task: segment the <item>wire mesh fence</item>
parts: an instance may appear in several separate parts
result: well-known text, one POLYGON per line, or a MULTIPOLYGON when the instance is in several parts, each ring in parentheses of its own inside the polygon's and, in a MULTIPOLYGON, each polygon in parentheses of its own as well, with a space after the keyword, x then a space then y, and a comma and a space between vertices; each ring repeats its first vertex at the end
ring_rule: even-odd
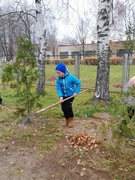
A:
MULTIPOLYGON (((55 86, 55 82, 56 76, 55 68, 58 62, 63 62, 66 64, 68 71, 78 77, 81 80, 82 84, 82 88, 86 88, 91 90, 94 91, 96 82, 97 68, 97 59, 96 55, 90 58, 87 57, 83 58, 79 56, 70 57, 66 58, 55 57, 55 58, 52 57, 46 58, 45 63, 45 85, 48 86, 55 86)), ((123 82, 123 71, 125 67, 124 66, 124 61, 122 57, 121 59, 121 63, 118 58, 116 58, 117 62, 117 64, 114 59, 114 62, 116 63, 110 63, 110 76, 109 87, 110 92, 121 92, 121 88, 117 88, 116 84, 119 84, 123 82)), ((133 75, 134 77, 135 67, 134 63, 130 63, 129 70, 130 72, 129 77, 130 79, 133 75)), ((0 66, 0 81, 2 77, 3 68, 4 68, 1 63, 0 66)), ((8 64, 5 65, 8 66, 8 64)))
MULTIPOLYGON (((76 57, 72 58, 62 59, 58 58, 60 59, 51 60, 54 58, 52 58, 49 60, 47 60, 51 62, 46 63, 45 67, 46 81, 46 85, 55 85, 55 80, 56 76, 55 69, 56 64, 61 61, 65 63, 70 73, 74 74, 75 75, 81 80, 82 84, 82 88, 87 88, 91 90, 93 90, 95 89, 97 70, 97 60, 93 58, 92 60, 92 57, 90 62, 86 57, 85 63, 83 58, 78 61, 80 61, 78 67, 76 67, 76 57), (78 71, 80 72, 76 72, 76 69, 80 70, 78 71)), ((123 82, 123 71, 125 67, 124 66, 124 58, 119 57, 121 58, 116 58, 113 63, 110 63, 110 76, 109 87, 110 92, 121 92, 121 88, 118 88, 117 84, 122 84, 123 82), (116 61, 117 59, 117 63, 116 61)), ((129 67, 130 69, 130 77, 134 76, 135 67, 134 63, 131 63, 129 67)), ((95 55, 94 57, 96 57, 95 55)))

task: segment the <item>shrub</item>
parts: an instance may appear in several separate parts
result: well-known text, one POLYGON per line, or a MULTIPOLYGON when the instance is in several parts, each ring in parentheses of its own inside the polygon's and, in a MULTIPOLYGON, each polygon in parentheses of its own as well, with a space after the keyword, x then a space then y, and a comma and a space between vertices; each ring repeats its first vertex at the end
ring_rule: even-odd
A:
POLYGON ((132 59, 132 64, 135 64, 135 56, 133 56, 132 59))
POLYGON ((45 62, 47 63, 45 64, 55 64, 55 65, 59 63, 60 62, 62 62, 67 65, 72 64, 73 66, 74 62, 74 58, 66 58, 64 59, 57 59, 51 60, 47 59, 45 62))
POLYGON ((92 57, 84 57, 83 61, 82 59, 81 62, 82 64, 91 65, 97 65, 98 61, 98 58, 96 57, 90 56, 92 57))
POLYGON ((113 65, 121 65, 123 62, 123 58, 121 57, 110 57, 110 64, 113 65))
MULTIPOLYGON (((46 64, 55 64, 55 65, 59 63, 60 62, 62 62, 66 64, 67 65, 72 65, 70 64, 74 65, 74 58, 66 58, 64 59, 56 59, 52 60, 48 59, 46 60, 46 64)), ((90 56, 92 57, 84 57, 83 60, 82 58, 80 62, 81 64, 92 65, 97 65, 98 63, 98 57, 94 56, 90 56)), ((123 57, 110 57, 110 64, 113 65, 122 65, 123 61, 123 57)), ((135 56, 133 57, 132 58, 132 64, 135 64, 135 56)))

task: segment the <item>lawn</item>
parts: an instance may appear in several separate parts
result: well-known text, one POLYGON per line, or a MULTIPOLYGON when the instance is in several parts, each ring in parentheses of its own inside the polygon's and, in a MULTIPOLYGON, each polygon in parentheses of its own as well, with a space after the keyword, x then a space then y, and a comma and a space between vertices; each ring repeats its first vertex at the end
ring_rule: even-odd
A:
MULTIPOLYGON (((96 78, 96 76, 97 66, 83 65, 81 63, 80 68, 80 79, 82 83, 82 87, 84 88, 88 88, 93 89, 95 88, 96 78)), ((110 91, 122 92, 121 91, 121 89, 118 89, 114 87, 114 84, 122 83, 123 79, 123 66, 121 65, 111 65, 110 68, 110 91)), ((51 85, 55 85, 55 82, 53 78, 51 80, 51 77, 55 77, 56 76, 55 69, 55 65, 46 65, 46 84, 51 85)), ((133 65, 131 65, 130 68, 130 77, 134 76, 135 66, 133 65)), ((69 71, 73 74, 74 74, 74 66, 72 65, 68 65, 67 67, 69 71)))
MULTIPOLYGON (((38 179, 43 180, 44 178, 48 180, 51 179, 85 179, 89 179, 90 176, 93 179, 108 179, 112 180, 116 179, 121 180, 134 180, 135 176, 135 156, 134 149, 135 143, 133 139, 120 135, 118 127, 123 116, 126 116, 126 107, 120 104, 120 94, 111 94, 112 101, 108 106, 103 103, 93 103, 92 99, 93 95, 93 92, 85 92, 79 95, 75 100, 73 104, 76 122, 74 128, 69 129, 61 127, 64 120, 64 118, 59 105, 42 112, 31 118, 31 121, 20 127, 16 123, 21 119, 14 114, 17 105, 15 91, 8 86, 6 89, 1 91, 4 105, 4 107, 0 109, 0 145, 1 149, 0 154, 0 178, 13 180, 24 179, 30 180, 33 179, 38 179), (67 140, 66 138, 69 133, 76 137, 84 134, 86 136, 87 132, 89 134, 89 138, 96 133, 98 138, 96 146, 92 148, 87 148, 83 145, 78 148, 74 148, 67 140)), ((46 107, 59 101, 54 86, 46 86, 46 95, 40 99, 42 107, 46 107)), ((38 108, 34 110, 39 110, 38 108)))
MULTIPOLYGON (((89 177, 98 179, 100 178, 114 180, 114 179, 125 180, 134 180, 135 176, 134 172, 135 170, 135 155, 134 150, 135 144, 134 139, 130 137, 131 130, 135 131, 132 121, 124 130, 129 130, 125 132, 123 137, 121 129, 120 123, 122 118, 127 118, 126 107, 120 103, 121 99, 121 93, 114 93, 110 94, 112 101, 107 105, 102 102, 100 103, 94 103, 92 99, 93 97, 93 92, 88 91, 81 94, 75 98, 73 105, 75 117, 75 127, 70 129, 61 127, 64 120, 60 104, 57 105, 32 117, 29 122, 20 127, 17 123, 26 116, 16 116, 16 107, 20 105, 16 103, 17 97, 15 93, 15 89, 7 85, 6 88, 1 90, 1 94, 4 106, 0 108, 0 146, 2 150, 0 152, 0 165, 1 169, 0 179, 10 179, 12 180, 25 179, 29 180, 34 179, 52 179, 54 176, 54 179, 88 179, 89 177), (71 146, 66 138, 68 134, 82 135, 86 133, 93 136, 97 133, 96 140, 98 143, 92 150, 82 146, 77 149, 71 146)), ((43 108, 51 105, 59 101, 56 93, 55 86, 45 86, 45 96, 40 98, 41 107, 34 108, 32 113, 33 113, 43 108)), ((46 69, 49 74, 55 72, 53 66, 47 66, 46 69)), ((83 70, 88 66, 82 66, 83 71, 88 75, 89 70, 83 70)), ((33 91, 36 91, 36 85, 33 85, 33 91)), ((115 72, 113 76, 118 79, 115 72)), ((119 67, 116 71, 118 71, 121 75, 119 67)), ((73 71, 73 65, 71 67, 71 71, 73 71)), ((92 66, 93 69, 97 67, 92 66)))
MULTIPOLYGON (((80 77, 79 77, 82 83, 82 88, 86 88, 94 90, 93 89, 95 88, 96 78, 97 66, 85 65, 81 64, 80 67, 80 77)), ((121 89, 117 88, 114 87, 114 84, 122 83, 123 81, 123 70, 125 68, 121 65, 111 65, 110 68, 110 82, 109 87, 110 91, 122 92, 121 91, 121 89)), ((46 84, 50 86, 55 86, 55 76, 56 78, 55 67, 57 65, 52 64, 51 65, 47 65, 45 66, 45 70, 46 84)), ((130 79, 133 75, 134 77, 135 65, 130 65, 130 69, 129 72, 130 72, 129 77, 130 79)), ((74 66, 72 65, 67 65, 68 70, 73 74, 74 74, 74 66)), ((0 80, 1 78, 1 74, 2 74, 0 70, 0 80)), ((4 63, 3 68, 6 66, 4 63)))

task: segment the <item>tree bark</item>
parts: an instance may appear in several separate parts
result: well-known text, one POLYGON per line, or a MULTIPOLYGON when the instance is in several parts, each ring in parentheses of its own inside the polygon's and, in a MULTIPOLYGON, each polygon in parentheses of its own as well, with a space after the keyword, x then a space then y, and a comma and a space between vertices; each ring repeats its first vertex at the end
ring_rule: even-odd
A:
POLYGON ((99 7, 97 25, 97 29, 98 37, 97 41, 98 59, 98 65, 97 70, 96 85, 94 94, 94 98, 95 102, 97 100, 110 101, 109 94, 109 81, 110 63, 110 59, 109 61, 110 54, 109 35, 110 17, 111 10, 112 5, 111 0, 99 0, 99 7))
POLYGON ((42 13, 41 0, 35 0, 36 8, 36 13, 37 21, 39 29, 40 35, 40 52, 39 57, 37 62, 37 66, 39 71, 40 77, 37 82, 37 93, 42 93, 44 92, 45 84, 45 66, 46 50, 46 30, 44 29, 42 17, 42 13))

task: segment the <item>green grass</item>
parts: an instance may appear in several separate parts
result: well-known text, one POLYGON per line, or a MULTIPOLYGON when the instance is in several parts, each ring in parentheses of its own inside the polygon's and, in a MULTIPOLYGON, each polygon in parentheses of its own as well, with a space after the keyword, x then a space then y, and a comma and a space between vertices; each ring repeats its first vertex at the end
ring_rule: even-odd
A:
MULTIPOLYGON (((92 99, 94 94, 92 93, 94 92, 84 92, 75 98, 73 105, 74 113, 76 118, 80 119, 84 119, 90 118, 94 116, 94 114, 101 112, 106 112, 112 115, 114 119, 115 119, 119 122, 121 118, 127 118, 126 109, 126 107, 121 105, 120 103, 121 99, 121 94, 119 93, 112 93, 110 94, 111 102, 108 106, 104 104, 100 103, 93 103, 92 99)), ((15 111, 16 113, 16 108, 18 105, 16 102, 17 98, 18 98, 15 93, 15 90, 11 88, 8 86, 6 86, 6 89, 1 89, 1 93, 3 101, 4 107, 5 108, 0 108, 0 123, 11 123, 14 125, 21 120, 26 117, 25 114, 22 118, 22 116, 16 116, 15 111)), ((41 107, 36 108, 30 113, 32 114, 41 109, 49 106, 59 101, 59 100, 56 93, 55 86, 46 86, 45 89, 45 96, 40 98, 39 102, 41 103, 41 107)), ((58 121, 64 118, 61 109, 61 105, 59 104, 54 107, 50 109, 48 109, 42 112, 37 115, 42 121, 43 122, 47 120, 51 120, 51 123, 54 119, 58 119, 58 121)), ((120 80, 122 74, 122 70, 121 66, 111 66, 110 76, 112 79, 111 83, 114 84, 116 80, 120 80)), ((82 65, 81 67, 87 81, 89 77, 94 76, 96 70, 96 66, 90 66, 82 65), (93 68, 94 70, 95 71, 88 70, 89 67, 89 69, 93 68), (87 71, 85 70, 87 67, 87 71)), ((55 73, 55 70, 49 65, 46 66, 47 73, 55 73)), ((73 66, 70 65, 69 68, 70 71, 73 72, 73 66)), ((33 86, 33 91, 36 91, 36 85, 33 86)), ((131 66, 131 72, 133 71, 134 67, 135 66, 131 66)), ((91 78, 89 82, 92 85, 91 81, 94 79, 91 78)))
MULTIPOLYGON (((96 80, 97 66, 93 65, 85 65, 81 64, 80 67, 80 79, 82 83, 82 88, 87 88, 94 89, 95 87, 96 80)), ((121 65, 110 65, 110 75, 109 90, 112 91, 120 92, 121 90, 120 88, 116 88, 112 85, 120 83, 123 81, 123 68, 125 68, 121 65)), ((55 80, 51 79, 51 77, 55 77, 56 76, 55 67, 57 65, 53 64, 50 64, 52 65, 47 65, 45 66, 45 70, 46 84, 51 86, 55 86, 55 80)), ((134 76, 135 65, 130 65, 130 79, 133 75, 134 76)), ((74 65, 67 65, 67 67, 70 72, 70 73, 74 74, 74 65)), ((1 80, 1 76, 0 78, 1 80)))
MULTIPOLYGON (((8 87, 4 90, 2 90, 2 95, 4 106, 5 107, 0 109, 0 143, 10 144, 14 142, 15 146, 18 151, 23 152, 27 146, 27 148, 36 149, 38 154, 43 157, 45 152, 51 150, 54 146, 56 142, 60 141, 66 136, 60 131, 59 123, 61 124, 64 118, 62 113, 60 104, 59 104, 52 108, 44 111, 38 114, 36 118, 31 118, 31 122, 27 124, 25 128, 18 127, 16 123, 17 123, 19 118, 14 114, 16 105, 16 100, 17 98, 15 94, 14 89, 8 87)), ((111 174, 114 179, 126 179, 126 177, 130 177, 127 179, 133 179, 135 167, 134 162, 134 156, 131 151, 128 150, 129 155, 117 148, 120 142, 122 145, 127 143, 128 147, 134 147, 135 143, 124 137, 120 138, 118 142, 115 139, 115 143, 113 146, 105 142, 101 146, 100 153, 95 155, 91 155, 91 153, 86 152, 80 155, 81 151, 73 151, 69 154, 67 154, 67 158, 75 159, 85 158, 86 162, 85 167, 91 168, 96 171, 107 172, 111 174), (77 152, 76 155, 73 153, 77 152)), ((111 124, 107 128, 111 128, 112 132, 116 132, 119 123, 122 117, 123 113, 125 113, 126 109, 125 105, 120 105, 121 95, 117 93, 110 94, 111 98, 111 103, 107 105, 102 102, 100 103, 94 103, 92 100, 93 96, 93 92, 87 92, 83 93, 76 97, 73 103, 73 107, 76 119, 81 120, 83 119, 88 120, 92 117, 97 113, 101 113, 106 112, 110 114, 112 118, 111 124)), ((59 101, 57 96, 56 91, 54 86, 46 86, 45 91, 46 91, 45 96, 40 98, 40 101, 42 105, 42 108, 49 106, 59 101)), ((104 133, 104 137, 106 137, 106 127, 105 123, 102 123, 101 131, 104 133)), ((19 173, 22 169, 18 166, 17 172, 19 173)), ((90 124, 91 125, 86 128, 90 128, 94 125, 90 124)), ((35 90, 36 86, 32 89, 35 90)), ((39 111, 39 108, 35 109, 39 111)))
MULTIPOLYGON (((93 114, 102 110, 103 108, 100 104, 96 104, 96 105, 92 102, 93 94, 94 96, 93 92, 84 92, 75 98, 73 105, 73 107, 75 112, 75 116, 80 117, 92 117, 93 114)), ((16 106, 18 106, 18 104, 16 102, 17 98, 15 94, 15 90, 10 88, 9 85, 5 90, 1 90, 2 99, 3 99, 4 108, 1 108, 0 111, 0 122, 8 121, 9 119, 13 119, 13 121, 15 121, 19 120, 20 117, 16 117, 14 113, 16 110, 16 106)), ((40 100, 39 100, 42 106, 39 109, 39 107, 33 110, 34 112, 31 112, 31 114, 43 108, 47 107, 59 101, 59 99, 57 96, 56 91, 54 86, 46 86, 45 91, 46 91, 45 96, 40 98, 40 100)), ((46 117, 47 118, 55 118, 53 117, 59 118, 63 117, 63 115, 61 111, 61 108, 60 104, 59 104, 54 107, 50 109, 48 109, 40 113, 39 115, 42 115, 46 117)), ((34 88, 36 91, 36 86, 34 88)), ((112 98, 114 98, 118 95, 114 95, 116 96, 112 98)))
MULTIPOLYGON (((77 152, 76 157, 78 159, 85 157, 87 167, 94 169, 96 171, 104 172, 108 172, 112 175, 113 179, 134 179, 135 164, 134 166, 135 157, 130 148, 135 148, 135 142, 131 139, 126 137, 120 136, 118 127, 122 118, 127 118, 126 106, 120 104, 121 98, 121 93, 110 93, 111 102, 107 105, 102 102, 100 103, 94 103, 92 100, 93 96, 93 92, 88 91, 83 93, 76 97, 73 103, 73 107, 75 116, 75 119, 80 120, 84 119, 87 120, 96 116, 94 115, 99 113, 99 115, 104 112, 110 114, 112 118, 111 122, 107 128, 105 123, 102 123, 99 130, 103 133, 104 137, 106 137, 108 129, 112 131, 113 137, 111 137, 115 139, 114 144, 109 144, 106 142, 102 143, 100 152, 94 156, 86 152, 84 155, 77 152), (126 144, 128 150, 128 154, 125 154, 125 149, 120 150, 120 147, 125 147, 126 144)), ((24 151, 26 147, 32 148, 36 148, 38 153, 43 156, 46 151, 50 150, 54 147, 55 143, 62 140, 65 136, 60 130, 59 123, 61 124, 64 118, 62 113, 60 104, 59 104, 52 108, 44 111, 40 113, 35 117, 31 118, 31 122, 27 124, 25 128, 18 127, 17 122, 21 120, 24 117, 19 117, 15 114, 17 103, 16 104, 17 97, 15 93, 15 90, 7 86, 5 90, 1 88, 0 92, 2 96, 4 107, 0 109, 0 143, 10 144, 14 142, 16 147, 18 151, 24 151)), ((96 66, 91 66, 81 65, 81 69, 80 78, 84 86, 91 88, 93 88, 95 84, 96 76, 96 66)), ((45 86, 45 96, 40 98, 40 102, 42 105, 42 107, 34 109, 32 113, 51 105, 59 101, 56 93, 55 86, 45 86)), ((111 66, 110 73, 110 86, 113 90, 113 84, 120 83, 122 78, 122 66, 111 66)), ((56 76, 55 71, 55 66, 46 65, 46 72, 47 78, 52 76, 56 76)), ((74 66, 69 65, 68 68, 72 74, 74 71, 74 66)), ((73 151, 71 153, 66 155, 74 159, 75 155, 73 151)), ((135 75, 134 74, 134 66, 131 66, 131 76, 135 75)), ((55 81, 47 81, 48 84, 55 85, 55 81)), ((128 128, 135 130, 131 123, 129 123, 128 128)), ((21 172, 21 167, 18 167, 16 171, 19 173, 21 172)), ((33 86, 33 91, 36 91, 36 86, 37 85, 33 86)), ((89 124, 88 128, 92 128, 93 124, 89 124)))
MULTIPOLYGON (((80 79, 82 83, 82 87, 85 88, 87 88, 94 89, 95 87, 96 80, 97 66, 85 65, 81 64, 80 67, 80 79)), ((115 88, 113 85, 115 84, 122 83, 123 79, 122 80, 123 74, 123 68, 125 68, 121 65, 111 65, 110 68, 110 82, 109 87, 110 91, 114 91, 119 92, 122 90, 119 88, 115 88)), ((55 81, 50 81, 49 78, 55 76, 56 76, 55 70, 55 66, 57 65, 46 65, 46 83, 49 85, 55 85, 55 81)), ((134 76, 135 65, 131 65, 130 68, 130 77, 134 76)), ((74 66, 72 65, 67 65, 67 67, 70 72, 70 73, 74 74, 74 66)))

